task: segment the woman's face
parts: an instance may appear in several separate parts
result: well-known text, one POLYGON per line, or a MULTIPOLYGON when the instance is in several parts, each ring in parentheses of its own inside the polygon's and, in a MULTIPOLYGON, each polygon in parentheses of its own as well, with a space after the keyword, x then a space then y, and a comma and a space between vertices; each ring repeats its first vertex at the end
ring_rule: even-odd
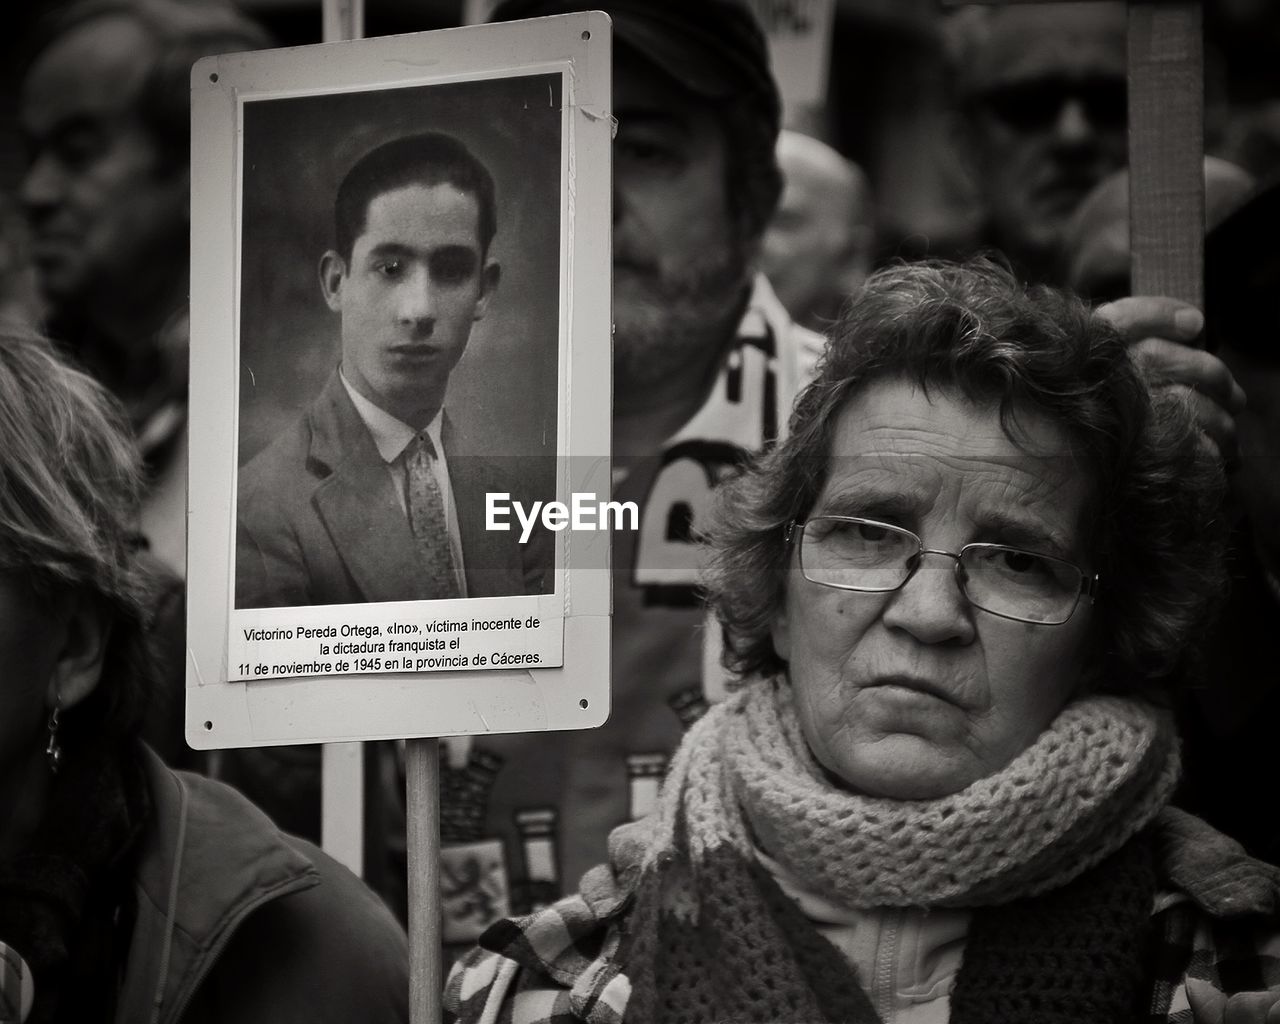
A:
MULTIPOLYGON (((869 795, 900 799, 931 799, 951 794, 999 770, 1030 745, 1069 699, 1080 680, 1091 617, 1085 600, 1061 626, 1006 620, 971 606, 957 585, 954 559, 925 554, 915 574, 895 593, 855 593, 806 581, 793 549, 782 608, 773 628, 775 648, 788 663, 802 730, 817 760, 851 789, 869 795)), ((828 479, 810 515, 856 515, 904 527, 920 536, 926 548, 956 552, 970 542, 1002 543, 1068 559, 1089 573, 1094 569, 1082 521, 1091 491, 1070 451, 1069 437, 1057 424, 1029 410, 1019 412, 1020 448, 1001 429, 997 405, 977 406, 953 392, 934 388, 928 396, 909 381, 894 378, 870 385, 850 400, 836 420, 828 479)))

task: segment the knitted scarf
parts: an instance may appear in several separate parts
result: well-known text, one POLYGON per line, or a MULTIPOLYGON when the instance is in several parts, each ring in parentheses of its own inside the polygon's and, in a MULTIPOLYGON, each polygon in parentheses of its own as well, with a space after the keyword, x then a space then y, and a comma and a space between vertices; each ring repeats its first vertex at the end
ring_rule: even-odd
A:
MULTIPOLYGON (((627 1020, 693 1024, 790 1020, 872 1024, 878 1019, 847 960, 813 928, 754 856, 757 844, 818 894, 849 907, 957 906, 975 910, 951 1004, 951 1021, 1092 1022, 1133 1019, 1142 1000, 1148 923, 1155 894, 1154 859, 1142 830, 1169 800, 1178 772, 1176 739, 1166 716, 1137 701, 1106 697, 1084 699, 1066 707, 1038 739, 1003 770, 938 801, 898 801, 870 798, 832 788, 804 744, 786 681, 754 681, 708 713, 686 737, 665 784, 656 826, 639 860, 635 904, 618 956, 631 983, 627 1020)), ((614 867, 626 873, 626 854, 618 850, 614 867)))

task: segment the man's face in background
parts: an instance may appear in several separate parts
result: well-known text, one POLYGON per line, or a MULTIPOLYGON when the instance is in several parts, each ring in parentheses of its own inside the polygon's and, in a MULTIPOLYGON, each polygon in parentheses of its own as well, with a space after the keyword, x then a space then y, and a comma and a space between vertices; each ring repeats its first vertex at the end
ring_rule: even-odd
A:
POLYGON ((368 205, 363 229, 355 239, 348 259, 331 250, 321 260, 321 283, 329 308, 341 313, 342 361, 344 375, 355 389, 380 408, 417 429, 425 426, 442 404, 450 375, 466 348, 473 323, 483 316, 498 279, 498 265, 487 260, 479 235, 479 204, 475 196, 447 183, 406 185, 376 196, 368 205))
POLYGON ((1058 248, 1064 227, 1081 200, 1102 178, 1126 163, 1126 19, 1122 5, 1080 3, 1076 4, 1014 5, 992 13, 989 36, 976 52, 971 67, 960 69, 967 79, 966 146, 995 241, 1017 262, 1043 266, 1058 248))
POLYGON ((613 266, 614 270, 615 369, 619 391, 639 392, 697 365, 707 346, 724 344, 728 321, 740 315, 739 302, 749 280, 751 255, 735 224, 728 191, 729 161, 725 133, 712 106, 690 95, 654 67, 620 52, 614 65, 614 106, 619 122, 614 148, 613 266))
POLYGON ((779 139, 778 156, 785 183, 781 201, 763 237, 761 268, 791 316, 806 326, 821 330, 836 316, 845 297, 859 288, 871 268, 873 240, 869 194, 862 172, 820 141, 785 130, 779 139))
POLYGON ((28 142, 30 163, 21 188, 21 198, 32 228, 32 250, 42 292, 55 311, 73 309, 91 314, 97 309, 146 303, 152 284, 166 267, 185 266, 188 241, 188 167, 168 165, 138 111, 139 97, 156 48, 152 38, 128 16, 105 16, 76 26, 44 50, 35 61, 22 89, 21 122, 28 142))

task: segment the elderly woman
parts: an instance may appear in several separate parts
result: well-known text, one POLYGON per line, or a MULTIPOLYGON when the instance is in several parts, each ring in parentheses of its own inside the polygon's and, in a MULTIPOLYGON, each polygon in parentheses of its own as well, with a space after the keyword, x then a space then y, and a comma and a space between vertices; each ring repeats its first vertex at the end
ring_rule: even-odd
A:
POLYGON ((97 384, 61 362, 41 339, 0 335, 0 784, 0 1021, 153 1023, 407 1020, 407 952, 403 934, 386 909, 350 873, 312 847, 284 836, 238 794, 215 782, 169 770, 136 738, 151 679, 151 659, 142 627, 149 590, 132 550, 140 481, 137 457, 118 412, 97 384))
POLYGON ((1046 289, 1025 290, 998 266, 977 263, 900 267, 876 274, 837 325, 818 378, 799 399, 788 440, 725 489, 708 583, 741 685, 691 729, 672 766, 654 819, 615 834, 609 867, 587 874, 581 893, 523 921, 496 924, 451 976, 446 1002, 466 1020, 641 1022, 1109 1021, 1218 1019, 1232 995, 1227 1020, 1263 1020, 1277 984, 1277 871, 1247 859, 1230 841, 1167 806, 1178 774, 1178 744, 1160 698, 1185 680, 1220 577, 1219 474, 1181 404, 1150 396, 1117 334, 1074 299, 1046 289))

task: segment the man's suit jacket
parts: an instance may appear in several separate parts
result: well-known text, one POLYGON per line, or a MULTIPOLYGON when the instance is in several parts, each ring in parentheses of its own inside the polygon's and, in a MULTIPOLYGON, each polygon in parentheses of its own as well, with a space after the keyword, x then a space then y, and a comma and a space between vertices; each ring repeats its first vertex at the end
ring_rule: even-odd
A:
MULTIPOLYGON (((303 418, 244 466, 239 473, 236 572, 236 608, 246 608, 417 600, 432 597, 410 527, 392 480, 372 438, 335 372, 303 418)), ((457 511, 468 598, 548 592, 553 587, 551 535, 540 530, 521 546, 518 528, 505 532, 485 530, 486 491, 507 492, 522 500, 504 474, 491 463, 470 453, 445 415, 442 436, 457 511)))

